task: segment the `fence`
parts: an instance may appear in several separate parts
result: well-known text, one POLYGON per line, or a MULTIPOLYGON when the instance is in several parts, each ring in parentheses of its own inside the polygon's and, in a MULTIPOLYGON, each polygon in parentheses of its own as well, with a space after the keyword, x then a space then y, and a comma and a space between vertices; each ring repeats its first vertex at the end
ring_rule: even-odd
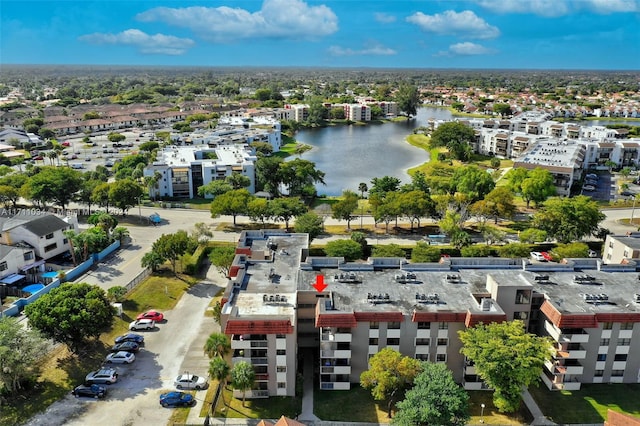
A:
POLYGON ((146 268, 143 270, 134 278, 128 283, 124 286, 126 288, 127 292, 128 293, 133 290, 136 286, 150 275, 152 271, 148 268, 146 268))

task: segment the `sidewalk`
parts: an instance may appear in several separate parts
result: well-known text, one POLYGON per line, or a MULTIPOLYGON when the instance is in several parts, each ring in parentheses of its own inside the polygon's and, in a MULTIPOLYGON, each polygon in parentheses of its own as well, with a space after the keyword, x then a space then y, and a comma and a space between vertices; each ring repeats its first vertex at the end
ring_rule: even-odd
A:
POLYGON ((542 412, 530 393, 527 388, 523 388, 522 397, 525 404, 529 410, 531 414, 534 419, 530 425, 554 425, 557 424, 547 419, 542 412))

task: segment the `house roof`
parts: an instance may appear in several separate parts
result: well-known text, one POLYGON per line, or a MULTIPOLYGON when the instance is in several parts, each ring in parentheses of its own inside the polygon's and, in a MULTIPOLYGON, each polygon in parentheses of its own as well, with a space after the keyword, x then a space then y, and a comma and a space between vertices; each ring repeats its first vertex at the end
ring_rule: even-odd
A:
POLYGON ((69 224, 55 215, 47 213, 35 214, 22 214, 11 216, 13 217, 0 216, 0 232, 5 232, 20 226, 37 236, 44 236, 58 230, 69 228, 69 224))

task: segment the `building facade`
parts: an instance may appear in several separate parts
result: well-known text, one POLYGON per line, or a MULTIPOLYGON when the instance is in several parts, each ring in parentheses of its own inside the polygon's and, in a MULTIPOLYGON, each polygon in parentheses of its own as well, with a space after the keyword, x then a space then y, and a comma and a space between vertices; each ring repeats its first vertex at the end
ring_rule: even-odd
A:
POLYGON ((368 358, 387 346, 413 358, 446 364, 458 382, 468 389, 485 389, 473 365, 462 356, 458 332, 481 323, 521 320, 529 332, 548 337, 554 342, 554 357, 545 367, 542 379, 550 389, 579 389, 582 383, 640 383, 640 291, 635 261, 624 265, 607 265, 598 259, 567 259, 564 263, 532 264, 526 259, 470 258, 450 258, 434 264, 412 264, 401 258, 375 258, 363 263, 350 263, 341 258, 309 257, 307 235, 265 231, 245 231, 240 238, 228 285, 223 296, 222 325, 224 332, 230 336, 235 362, 241 359, 253 363, 259 376, 250 396, 257 397, 293 394, 295 385, 295 373, 302 353, 313 355, 317 366, 319 389, 324 390, 350 389, 368 367, 368 358), (320 282, 328 286, 319 292, 312 285, 320 282))

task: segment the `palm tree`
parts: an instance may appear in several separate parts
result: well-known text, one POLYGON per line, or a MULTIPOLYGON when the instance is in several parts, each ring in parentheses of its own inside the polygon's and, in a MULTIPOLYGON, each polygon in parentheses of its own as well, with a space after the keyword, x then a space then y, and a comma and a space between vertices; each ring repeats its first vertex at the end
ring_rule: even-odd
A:
POLYGON ((364 193, 368 191, 368 187, 366 183, 365 182, 361 182, 359 185, 358 189, 361 193, 361 198, 364 199, 364 193))
POLYGON ((123 240, 129 237, 130 233, 128 229, 124 227, 120 226, 113 229, 112 236, 113 240, 117 240, 122 244, 123 240))
POLYGON ((255 372, 252 365, 245 361, 237 362, 231 371, 231 376, 233 384, 234 389, 241 390, 243 393, 242 404, 244 408, 245 402, 246 390, 251 389, 255 380, 255 372))
POLYGON ((231 347, 229 339, 227 335, 220 333, 212 333, 207 340, 204 346, 204 351, 210 358, 219 357, 221 358, 228 353, 231 347))
POLYGON ((210 361, 208 373, 209 372, 210 377, 211 377, 217 380, 221 383, 222 389, 221 396, 222 394, 223 402, 226 405, 224 398, 224 388, 226 385, 226 381, 230 371, 230 368, 227 362, 222 358, 215 358, 210 361))
POLYGON ((54 163, 53 162, 54 159, 57 159, 58 155, 55 151, 50 151, 46 153, 47 158, 51 159, 50 160, 51 165, 52 167, 54 163))
POLYGON ((145 268, 150 268, 154 272, 164 263, 166 259, 163 259, 158 253, 154 251, 146 252, 141 259, 141 266, 145 268))

